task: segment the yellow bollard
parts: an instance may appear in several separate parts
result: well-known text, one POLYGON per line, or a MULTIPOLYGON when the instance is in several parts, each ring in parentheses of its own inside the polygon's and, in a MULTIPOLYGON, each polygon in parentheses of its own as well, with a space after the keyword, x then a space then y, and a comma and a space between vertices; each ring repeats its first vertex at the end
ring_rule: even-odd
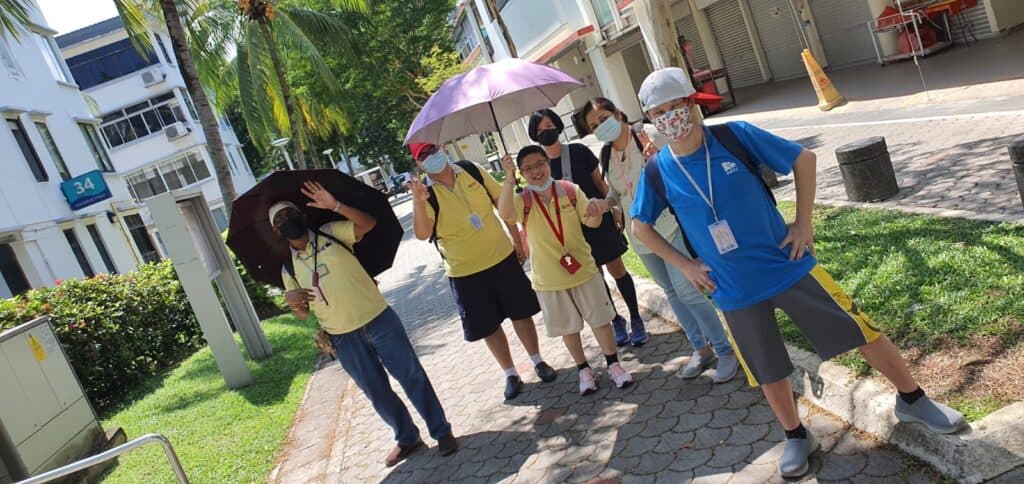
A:
POLYGON ((837 91, 830 80, 817 63, 810 51, 808 49, 804 49, 801 54, 802 59, 807 71, 819 101, 818 108, 823 111, 828 111, 835 107, 846 103, 846 99, 837 91))

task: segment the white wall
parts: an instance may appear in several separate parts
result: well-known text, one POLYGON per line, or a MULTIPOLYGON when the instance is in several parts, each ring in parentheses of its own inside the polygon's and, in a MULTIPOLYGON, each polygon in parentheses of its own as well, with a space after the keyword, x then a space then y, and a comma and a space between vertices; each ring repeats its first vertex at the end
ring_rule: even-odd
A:
POLYGON ((993 30, 1005 30, 1024 23, 1024 1, 1018 0, 988 0, 996 23, 993 30))

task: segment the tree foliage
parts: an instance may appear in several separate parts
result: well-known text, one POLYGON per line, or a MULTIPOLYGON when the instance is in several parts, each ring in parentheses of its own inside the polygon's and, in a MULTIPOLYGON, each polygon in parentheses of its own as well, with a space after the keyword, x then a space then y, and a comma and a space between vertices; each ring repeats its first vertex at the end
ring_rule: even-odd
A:
MULTIPOLYGON (((355 52, 351 55, 326 51, 325 60, 341 83, 340 103, 349 123, 344 133, 325 138, 328 145, 337 147, 340 143, 340 136, 344 135, 351 155, 358 156, 364 165, 394 166, 397 171, 410 170, 412 162, 402 143, 408 127, 435 87, 460 68, 459 57, 452 51, 453 39, 448 17, 454 8, 454 0, 380 0, 372 3, 370 11, 365 16, 347 16, 355 52)), ((289 72, 289 77, 297 82, 297 96, 313 103, 327 103, 333 100, 327 87, 312 81, 314 77, 308 66, 289 72)), ((307 0, 300 3, 311 9, 322 7, 327 0, 307 0)))

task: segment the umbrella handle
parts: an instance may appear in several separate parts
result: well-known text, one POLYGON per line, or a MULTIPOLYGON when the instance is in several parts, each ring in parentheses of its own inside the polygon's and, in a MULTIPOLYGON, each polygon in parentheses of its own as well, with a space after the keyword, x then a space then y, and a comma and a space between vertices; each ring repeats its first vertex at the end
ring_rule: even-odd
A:
MULTIPOLYGON (((508 154, 508 149, 502 133, 501 128, 498 123, 492 102, 488 102, 488 106, 490 110, 496 131, 498 135, 501 145, 501 149, 505 151, 505 154, 508 154)), ((516 185, 519 185, 519 180, 517 175, 512 178, 516 185)), ((501 155, 500 150, 498 155, 501 155)))

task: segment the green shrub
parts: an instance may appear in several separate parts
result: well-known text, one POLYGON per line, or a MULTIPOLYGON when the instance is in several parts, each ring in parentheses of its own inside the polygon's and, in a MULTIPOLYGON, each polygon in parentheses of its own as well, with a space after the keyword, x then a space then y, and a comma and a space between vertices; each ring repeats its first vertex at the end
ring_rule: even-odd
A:
POLYGON ((170 261, 140 267, 137 271, 122 275, 101 274, 88 280, 69 279, 52 288, 35 289, 16 298, 0 301, 0 331, 48 314, 52 315, 54 329, 88 396, 99 412, 118 404, 132 387, 152 375, 175 365, 204 345, 200 328, 170 261))

